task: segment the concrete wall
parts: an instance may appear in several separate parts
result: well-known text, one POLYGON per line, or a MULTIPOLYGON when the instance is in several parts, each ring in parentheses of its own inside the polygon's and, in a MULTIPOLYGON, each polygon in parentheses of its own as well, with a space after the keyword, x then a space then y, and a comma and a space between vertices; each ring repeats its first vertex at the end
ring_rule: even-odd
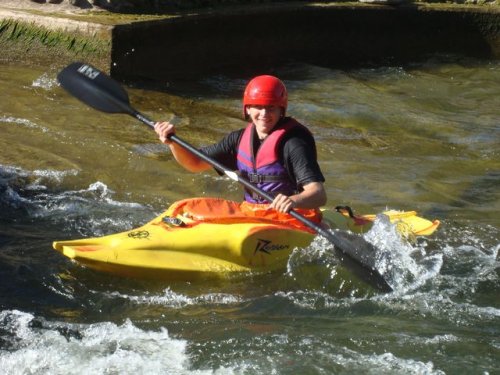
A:
POLYGON ((493 59, 500 59, 500 12, 496 9, 465 7, 432 7, 407 5, 396 7, 359 5, 313 6, 307 5, 198 16, 193 16, 176 19, 116 26, 113 31, 111 72, 115 77, 125 80, 139 79, 168 81, 195 77, 206 73, 259 72, 288 62, 299 61, 328 67, 343 68, 412 62, 428 58, 430 54, 442 53, 493 59))

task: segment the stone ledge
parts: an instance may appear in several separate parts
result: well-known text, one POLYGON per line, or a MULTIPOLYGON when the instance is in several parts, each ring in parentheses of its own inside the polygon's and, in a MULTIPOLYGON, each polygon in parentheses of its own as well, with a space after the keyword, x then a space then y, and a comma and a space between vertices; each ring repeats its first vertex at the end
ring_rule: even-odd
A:
POLYGON ((221 10, 192 13, 149 16, 112 14, 108 12, 83 10, 42 13, 39 8, 50 4, 42 4, 25 10, 9 7, 7 3, 0 3, 0 46, 3 52, 0 61, 61 67, 72 61, 85 60, 123 80, 166 80, 202 74, 235 70, 260 71, 301 58, 305 62, 332 67, 354 67, 362 65, 413 62, 427 54, 438 53, 462 53, 466 56, 494 59, 500 58, 500 7, 441 5, 407 3, 394 5, 358 3, 314 3, 294 2, 253 7, 232 7, 221 10), (248 24, 257 25, 252 31, 242 25, 248 24), (259 57, 251 51, 267 51, 259 57))
POLYGON ((23 11, 4 9, 0 8, 0 19, 6 20, 10 19, 46 28, 49 30, 57 30, 70 33, 73 32, 78 32, 87 34, 90 36, 101 36, 110 38, 113 26, 93 22, 81 21, 55 15, 38 15, 23 11))

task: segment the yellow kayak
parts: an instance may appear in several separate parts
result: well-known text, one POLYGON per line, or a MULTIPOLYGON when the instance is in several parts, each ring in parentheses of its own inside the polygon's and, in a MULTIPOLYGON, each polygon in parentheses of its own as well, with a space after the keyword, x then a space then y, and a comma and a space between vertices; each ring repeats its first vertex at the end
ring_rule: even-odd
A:
MULTIPOLYGON (((311 231, 282 221, 274 222, 264 218, 246 218, 233 214, 227 215, 228 209, 223 213, 215 211, 216 215, 199 215, 193 211, 193 207, 224 203, 236 203, 217 199, 205 198, 196 198, 175 203, 168 210, 141 227, 120 233, 94 238, 54 242, 52 247, 66 256, 92 268, 123 276, 172 280, 193 280, 214 277, 225 277, 234 273, 269 271, 285 268, 291 252, 296 248, 306 247, 312 242, 314 235, 311 231), (189 202, 189 209, 179 209, 183 202, 189 202)), ((344 211, 332 211, 324 210, 323 215, 324 225, 360 232, 367 230, 376 216, 370 215, 352 218, 344 211)), ((395 223, 404 223, 405 227, 414 235, 429 235, 438 227, 439 221, 431 222, 417 216, 415 212, 387 211, 386 215, 395 223)))

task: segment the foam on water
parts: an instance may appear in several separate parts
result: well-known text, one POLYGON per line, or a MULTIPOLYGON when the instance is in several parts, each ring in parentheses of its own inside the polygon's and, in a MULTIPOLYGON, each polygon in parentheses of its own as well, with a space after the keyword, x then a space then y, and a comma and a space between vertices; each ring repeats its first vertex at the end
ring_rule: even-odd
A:
POLYGON ((31 314, 14 310, 0 312, 0 322, 9 342, 8 349, 0 351, 0 367, 5 375, 24 373, 39 374, 107 374, 111 373, 124 374, 157 374, 161 373, 176 374, 207 374, 213 371, 194 371, 190 369, 190 361, 186 351, 187 341, 171 338, 165 328, 154 331, 140 329, 129 320, 120 325, 109 322, 103 322, 92 324, 71 324, 60 322, 51 322, 36 318, 31 314))
POLYGON ((43 89, 49 91, 53 88, 59 86, 59 84, 56 78, 51 74, 47 73, 43 73, 43 74, 32 82, 32 87, 38 87, 43 89))
MULTIPOLYGON (((498 242, 497 229, 485 226, 481 229, 489 234, 481 237, 480 241, 477 236, 471 235, 471 230, 475 233, 480 232, 479 228, 461 227, 442 230, 443 239, 435 239, 433 245, 437 247, 440 253, 429 257, 440 256, 440 268, 418 288, 407 288, 385 296, 375 298, 380 305, 398 315, 423 317, 427 320, 438 321, 445 319, 445 325, 455 327, 494 326, 498 321, 500 314, 495 293, 499 280, 498 270, 499 266, 498 253, 500 246, 498 242), (481 300, 476 296, 481 294, 481 300)), ((484 342, 492 351, 498 346, 498 339, 484 342)), ((454 340, 453 335, 445 334, 437 339, 454 340)), ((414 344, 418 338, 412 337, 407 339, 414 344)), ((419 266, 423 263, 418 259, 419 266)))
MULTIPOLYGON (((371 368, 369 373, 378 374, 412 374, 419 375, 423 374, 434 375, 442 375, 446 373, 434 368, 433 362, 425 362, 410 359, 400 358, 391 353, 385 353, 378 355, 374 354, 368 355, 359 353, 351 350, 345 349, 345 353, 341 354, 336 354, 332 356, 334 361, 340 365, 348 372, 356 373, 366 371, 366 368, 371 368)), ((328 356, 328 352, 323 354, 328 356)))
POLYGON ((276 297, 281 297, 290 300, 295 305, 301 308, 313 310, 318 309, 324 309, 337 308, 340 306, 350 305, 355 298, 352 297, 348 298, 338 298, 327 293, 315 291, 306 291, 298 290, 300 291, 288 292, 281 291, 276 293, 276 297))
POLYGON ((238 303, 242 301, 241 297, 236 296, 224 293, 212 293, 194 297, 190 297, 173 291, 169 288, 166 288, 161 295, 154 295, 147 293, 143 295, 133 295, 116 292, 109 293, 109 296, 115 298, 117 297, 125 299, 141 305, 158 305, 167 306, 173 308, 182 308, 191 305, 196 305, 215 304, 222 305, 238 303))
POLYGON ((4 123, 18 125, 24 126, 28 128, 37 129, 41 130, 44 133, 49 132, 49 129, 43 126, 39 125, 34 122, 24 118, 18 118, 10 116, 0 116, 0 123, 4 123))
POLYGON ((74 190, 68 189, 61 191, 60 187, 68 177, 78 176, 79 171, 74 169, 61 171, 51 170, 38 170, 30 171, 15 167, 0 165, 0 203, 6 207, 16 211, 21 210, 27 213, 30 218, 49 220, 64 223, 63 230, 76 230, 83 235, 99 235, 128 229, 137 224, 137 219, 141 213, 145 214, 145 221, 151 219, 154 214, 150 208, 138 203, 121 201, 114 199, 115 192, 102 182, 98 181, 90 184, 87 188, 74 190), (130 215, 131 210, 134 210, 134 216, 130 215))
MULTIPOLYGON (((310 373, 313 367, 312 373, 338 374, 417 374, 440 375, 445 373, 436 368, 432 361, 421 361, 396 355, 390 352, 380 353, 366 353, 361 350, 352 349, 345 346, 325 341, 325 337, 290 332, 286 334, 274 333, 259 335, 245 339, 238 337, 229 337, 217 343, 218 358, 228 366, 235 369, 239 374, 245 373, 258 374, 274 374, 289 373, 293 374, 310 373), (235 358, 229 348, 237 348, 241 356, 235 358)), ((208 346, 214 345, 214 342, 197 344, 201 352, 208 346)))

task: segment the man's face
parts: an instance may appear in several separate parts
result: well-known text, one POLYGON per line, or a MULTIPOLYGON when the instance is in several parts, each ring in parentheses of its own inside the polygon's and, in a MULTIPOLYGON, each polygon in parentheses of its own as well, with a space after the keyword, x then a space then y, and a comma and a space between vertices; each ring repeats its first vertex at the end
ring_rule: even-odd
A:
POLYGON ((246 107, 247 116, 248 115, 255 126, 259 137, 263 138, 269 134, 280 119, 282 112, 282 108, 277 106, 272 105, 268 106, 258 105, 250 105, 246 107))

